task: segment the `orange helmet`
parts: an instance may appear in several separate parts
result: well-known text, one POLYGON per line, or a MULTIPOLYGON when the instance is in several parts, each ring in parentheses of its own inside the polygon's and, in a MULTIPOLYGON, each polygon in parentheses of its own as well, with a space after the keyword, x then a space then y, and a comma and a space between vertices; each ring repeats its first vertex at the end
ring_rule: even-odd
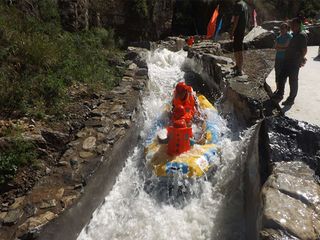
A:
POLYGON ((176 89, 175 87, 177 93, 182 93, 187 91, 187 86, 184 82, 180 82, 176 85, 176 89))

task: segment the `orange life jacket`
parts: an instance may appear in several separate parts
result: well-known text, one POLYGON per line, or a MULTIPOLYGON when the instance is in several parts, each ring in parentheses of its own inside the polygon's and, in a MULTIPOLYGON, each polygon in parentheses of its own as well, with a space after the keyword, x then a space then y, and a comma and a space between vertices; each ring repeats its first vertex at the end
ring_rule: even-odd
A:
POLYGON ((193 117, 196 111, 195 106, 195 101, 194 97, 192 93, 192 88, 190 87, 188 87, 187 96, 185 100, 184 101, 180 100, 181 99, 176 96, 176 92, 174 92, 173 106, 176 107, 180 105, 181 105, 185 108, 186 114, 186 119, 193 119, 193 117))
POLYGON ((172 126, 171 126, 167 128, 168 134, 168 143, 167 154, 173 156, 178 155, 189 150, 190 150, 191 146, 190 143, 190 139, 192 136, 192 128, 188 127, 182 128, 176 128, 172 126))

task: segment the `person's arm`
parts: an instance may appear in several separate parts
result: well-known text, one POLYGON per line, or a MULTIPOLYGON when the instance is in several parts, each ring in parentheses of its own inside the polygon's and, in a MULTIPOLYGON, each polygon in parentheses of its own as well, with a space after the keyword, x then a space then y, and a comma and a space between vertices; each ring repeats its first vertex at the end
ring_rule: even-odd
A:
POLYGON ((301 45, 302 49, 301 47, 302 60, 300 65, 301 67, 304 66, 307 60, 305 56, 306 56, 307 52, 307 40, 305 36, 304 37, 301 41, 301 45))

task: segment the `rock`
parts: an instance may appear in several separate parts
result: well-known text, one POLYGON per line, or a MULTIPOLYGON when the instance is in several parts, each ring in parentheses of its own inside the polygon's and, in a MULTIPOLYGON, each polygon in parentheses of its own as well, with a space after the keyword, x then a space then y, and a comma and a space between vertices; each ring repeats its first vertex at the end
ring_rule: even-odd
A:
POLYGON ((111 113, 112 114, 116 114, 121 112, 125 109, 124 108, 122 105, 118 104, 117 104, 115 105, 111 108, 110 114, 111 113))
POLYGON ((24 206, 24 208, 23 209, 25 213, 28 218, 36 214, 38 210, 35 205, 28 203, 24 206))
POLYGON ((41 135, 32 134, 28 133, 24 133, 23 136, 23 137, 25 141, 29 141, 33 144, 39 147, 39 148, 46 149, 47 147, 47 143, 43 136, 41 135))
POLYGON ((125 55, 124 59, 127 60, 133 60, 137 58, 138 56, 139 58, 139 50, 137 50, 133 47, 128 47, 129 52, 125 55))
MULTIPOLYGON (((155 49, 156 47, 156 43, 149 41, 138 41, 134 42, 130 42, 130 44, 129 44, 131 48, 133 47, 137 49, 144 49, 151 50, 151 51, 155 49)), ((131 60, 133 60, 132 58, 131 60)))
POLYGON ((49 146, 55 149, 60 150, 64 149, 69 140, 69 135, 57 131, 49 130, 43 130, 42 129, 41 134, 46 141, 49 146))
POLYGON ((79 151, 79 156, 84 159, 91 158, 95 156, 95 154, 91 152, 81 151, 80 153, 79 151))
POLYGON ((59 161, 58 164, 59 167, 64 167, 69 166, 68 162, 66 161, 59 161))
POLYGON ((86 137, 88 134, 87 128, 85 128, 83 129, 76 134, 77 137, 80 138, 86 137))
POLYGON ((211 54, 203 54, 203 60, 206 61, 212 61, 216 64, 233 64, 233 62, 231 58, 220 56, 215 55, 211 54))
POLYGON ((102 144, 98 145, 96 150, 98 154, 102 155, 110 149, 110 145, 106 144, 102 144))
POLYGON ((77 195, 69 195, 71 196, 66 196, 62 198, 61 203, 61 204, 63 208, 67 208, 67 207, 71 206, 75 199, 77 199, 77 195))
POLYGON ((96 138, 94 137, 89 137, 85 139, 83 143, 82 148, 85 150, 90 150, 94 148, 96 144, 96 138))
POLYGON ((47 175, 48 175, 53 171, 49 168, 47 166, 45 170, 46 174, 47 175))
POLYGON ((287 161, 285 162, 300 161, 305 163, 318 175, 320 175, 320 127, 309 124, 304 122, 300 122, 296 120, 281 116, 270 118, 266 118, 264 121, 267 131, 267 139, 265 140, 268 146, 269 158, 272 163, 280 162, 287 161))
POLYGON ((54 199, 50 199, 52 200, 46 200, 42 202, 41 203, 39 207, 41 209, 45 209, 53 207, 57 206, 56 205, 56 200, 54 199))
POLYGON ((144 76, 148 75, 148 69, 146 68, 139 68, 136 73, 136 76, 144 76))
POLYGON ((269 229, 265 229, 260 232, 260 240, 299 240, 299 239, 291 235, 287 232, 279 230, 269 229))
POLYGON ((99 142, 104 141, 104 140, 106 137, 106 135, 100 132, 98 132, 97 135, 97 139, 99 142))
POLYGON ((108 133, 110 130, 110 126, 105 126, 107 127, 102 127, 97 129, 98 132, 101 133, 108 133))
POLYGON ((129 70, 136 70, 137 69, 137 65, 135 63, 131 63, 128 67, 129 70))
POLYGON ((9 211, 6 215, 3 220, 3 224, 9 226, 16 224, 18 221, 22 216, 23 215, 23 211, 20 209, 11 209, 13 210, 9 210, 9 211))
POLYGON ((320 185, 315 181, 314 176, 314 172, 305 164, 301 162, 282 162, 278 162, 273 170, 273 174, 269 178, 265 186, 270 187, 277 189, 281 192, 304 203, 308 206, 312 208, 318 215, 320 220, 320 185))
POLYGON ((131 70, 126 70, 124 74, 124 76, 130 77, 134 77, 135 75, 135 71, 131 70))
POLYGON ((21 196, 23 197, 16 198, 14 203, 10 206, 10 209, 15 209, 20 208, 24 201, 25 197, 26 196, 21 196))
POLYGON ((109 144, 113 144, 119 139, 122 134, 123 136, 124 130, 123 128, 113 128, 108 134, 106 137, 106 138, 105 142, 109 144))
POLYGON ((44 225, 45 224, 54 219, 57 215, 52 212, 48 211, 38 216, 29 218, 27 221, 18 227, 17 236, 20 236, 37 228, 44 225))
POLYGON ((245 36, 244 41, 244 43, 248 45, 249 47, 251 46, 257 49, 269 48, 273 48, 276 37, 274 33, 275 32, 268 31, 259 26, 254 28, 245 36))
POLYGON ((94 120, 90 119, 86 121, 85 124, 86 127, 91 127, 95 128, 96 127, 100 127, 104 126, 103 122, 100 120, 94 120))
POLYGON ((7 212, 0 212, 0 225, 2 223, 7 214, 7 212))
POLYGON ((282 193, 278 190, 273 188, 265 187, 262 192, 263 204, 264 208, 262 218, 262 224, 264 228, 280 229, 291 234, 300 239, 319 239, 320 235, 320 222, 309 207, 300 201, 282 193))
POLYGON ((77 184, 74 186, 74 190, 81 189, 83 188, 83 184, 81 183, 82 184, 77 184))
POLYGON ((116 120, 114 123, 114 126, 117 127, 122 127, 129 128, 131 124, 131 121, 130 120, 118 119, 120 120, 116 120))
MULTIPOLYGON (((101 117, 105 114, 101 111, 102 110, 98 108, 96 109, 95 109, 90 112, 90 116, 93 117, 101 117)), ((86 123, 85 124, 86 126, 86 123)))
POLYGON ((122 82, 133 82, 134 80, 134 78, 125 76, 125 77, 122 78, 122 82))
POLYGON ((174 51, 177 52, 175 51, 180 51, 185 45, 186 47, 186 43, 185 39, 178 37, 174 37, 170 36, 165 39, 165 40, 170 42, 175 43, 171 45, 170 50, 174 51))
POLYGON ((79 161, 75 159, 71 159, 70 162, 70 164, 73 169, 77 169, 79 165, 79 161))
POLYGON ((284 22, 282 21, 266 21, 262 23, 261 26, 264 29, 269 31, 277 29, 279 29, 281 24, 284 22))

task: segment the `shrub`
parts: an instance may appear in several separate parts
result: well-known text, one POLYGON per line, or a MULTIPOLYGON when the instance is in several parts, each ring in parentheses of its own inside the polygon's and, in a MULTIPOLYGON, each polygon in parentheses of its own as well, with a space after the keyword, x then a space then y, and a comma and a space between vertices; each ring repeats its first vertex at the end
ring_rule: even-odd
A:
POLYGON ((13 178, 15 174, 19 167, 34 163, 34 162, 37 157, 36 150, 35 152, 35 147, 30 143, 20 139, 15 139, 13 142, 11 147, 5 151, 1 152, 0 153, 0 185, 2 185, 13 178))
POLYGON ((13 7, 9 7, 0 2, 0 85, 0 107, 4 110, 1 114, 17 111, 23 113, 34 114, 39 117, 45 114, 60 114, 68 103, 67 87, 76 82, 87 83, 91 89, 109 89, 119 82, 121 75, 119 69, 109 64, 107 59, 111 56, 114 58, 121 55, 116 46, 114 32, 110 29, 95 28, 89 31, 74 33, 65 32, 60 27, 55 6, 53 0, 37 0, 42 20, 24 14, 13 7))

